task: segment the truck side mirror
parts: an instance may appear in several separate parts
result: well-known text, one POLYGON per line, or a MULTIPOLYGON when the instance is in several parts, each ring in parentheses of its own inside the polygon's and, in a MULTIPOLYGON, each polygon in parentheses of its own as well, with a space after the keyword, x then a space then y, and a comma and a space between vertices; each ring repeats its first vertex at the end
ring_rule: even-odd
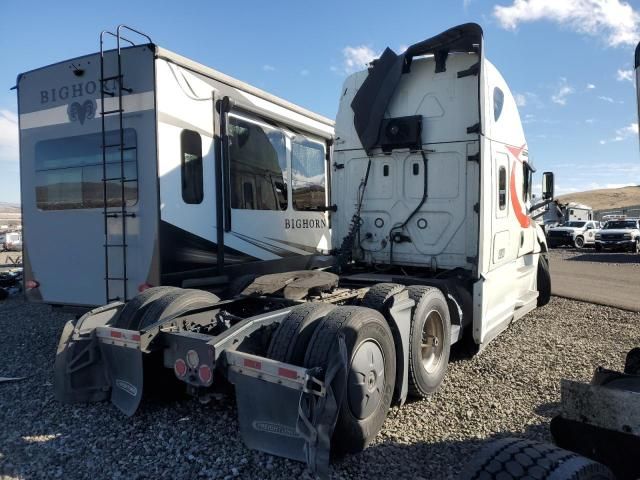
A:
POLYGON ((553 172, 544 172, 542 179, 542 196, 543 200, 550 200, 554 198, 554 176, 553 172))

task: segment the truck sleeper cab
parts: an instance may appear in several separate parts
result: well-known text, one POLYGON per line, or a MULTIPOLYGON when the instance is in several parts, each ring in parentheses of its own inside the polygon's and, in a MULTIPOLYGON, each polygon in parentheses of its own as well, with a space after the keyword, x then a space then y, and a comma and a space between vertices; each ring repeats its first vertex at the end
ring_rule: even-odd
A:
MULTIPOLYGON (((93 310, 64 329, 56 360, 56 397, 67 402, 109 399, 128 416, 136 412, 143 395, 143 356, 156 352, 161 360, 155 368, 170 368, 190 393, 204 399, 225 380, 234 383, 242 438, 249 447, 306 462, 312 470, 326 475, 331 453, 357 452, 365 448, 380 430, 391 404, 402 405, 408 396, 425 397, 437 391, 445 376, 451 345, 466 337, 480 350, 513 321, 549 301, 550 283, 544 234, 528 214, 532 172, 515 102, 499 72, 484 57, 482 30, 477 24, 463 24, 412 46, 400 56, 388 49, 368 70, 347 78, 340 101, 333 156, 325 173, 330 178, 329 213, 332 253, 324 267, 259 275, 232 298, 221 300, 212 293, 164 286, 149 289, 127 302, 115 302, 93 310)), ((552 199, 553 175, 544 175, 543 194, 552 199)), ((231 152, 223 148, 223 165, 231 152)))

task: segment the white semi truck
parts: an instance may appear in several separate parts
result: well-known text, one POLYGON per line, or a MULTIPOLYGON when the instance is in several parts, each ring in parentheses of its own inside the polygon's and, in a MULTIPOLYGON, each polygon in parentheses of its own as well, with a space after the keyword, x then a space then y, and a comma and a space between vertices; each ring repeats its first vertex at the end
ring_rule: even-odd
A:
MULTIPOLYGON (((91 311, 64 327, 54 367, 56 398, 68 402, 110 400, 129 416, 140 407, 145 380, 153 383, 156 373, 171 372, 162 388, 180 388, 203 399, 226 382, 234 383, 242 438, 249 447, 305 462, 314 470, 326 473, 331 453, 359 452, 377 435, 392 404, 402 405, 408 396, 426 396, 436 391, 445 377, 451 345, 463 341, 478 351, 516 320, 550 300, 550 283, 545 236, 529 214, 533 170, 515 100, 501 74, 485 57, 482 28, 475 24, 463 24, 416 44, 399 55, 388 49, 366 70, 347 77, 341 91, 334 138, 324 138, 327 122, 300 120, 300 113, 275 105, 258 111, 247 104, 247 93, 225 87, 208 99, 209 119, 216 126, 213 131, 199 130, 208 145, 220 143, 211 160, 222 167, 206 171, 206 178, 216 178, 210 218, 232 226, 253 214, 255 231, 276 220, 283 231, 326 232, 329 236, 313 236, 316 249, 328 248, 328 255, 315 255, 305 270, 268 270, 265 264, 256 278, 234 277, 222 271, 210 283, 238 282, 240 294, 223 300, 209 291, 168 286, 150 288, 127 302, 115 301, 91 311), (276 179, 265 165, 237 185, 272 185, 279 201, 309 209, 317 217, 302 219, 263 217, 248 186, 238 197, 245 207, 238 209, 231 173, 253 157, 237 157, 236 149, 252 144, 251 156, 259 156, 281 133, 285 139, 283 176, 276 179), (314 164, 323 146, 321 168, 314 164), (237 121, 260 125, 259 131, 237 121)), ((166 51, 147 43, 151 72, 168 68, 166 51)), ((140 46, 105 53, 113 65, 124 63, 140 46)), ((543 196, 549 202, 553 194, 553 175, 543 176, 543 196)), ((102 72, 127 86, 129 72, 102 72)), ((149 116, 151 130, 167 116, 149 116)), ((270 101, 264 97, 256 103, 265 107, 270 101)), ((175 110, 183 108, 178 95, 175 110)))

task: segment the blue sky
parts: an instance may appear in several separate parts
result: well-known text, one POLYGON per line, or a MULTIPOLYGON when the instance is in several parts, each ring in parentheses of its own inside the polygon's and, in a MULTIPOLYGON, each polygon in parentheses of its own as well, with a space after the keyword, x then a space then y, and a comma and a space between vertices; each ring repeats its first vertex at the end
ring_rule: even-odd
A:
POLYGON ((487 56, 503 74, 519 102, 530 152, 538 171, 555 170, 557 194, 640 183, 637 113, 633 74, 633 50, 640 37, 640 0, 628 2, 617 0, 516 0, 380 1, 268 2, 162 1, 148 2, 111 0, 107 2, 62 1, 3 2, 0 15, 0 201, 19 202, 16 96, 12 90, 17 73, 98 50, 98 32, 123 22, 149 33, 156 43, 327 116, 334 118, 341 84, 348 73, 358 69, 387 46, 397 50, 460 23, 475 21, 484 27, 487 56))

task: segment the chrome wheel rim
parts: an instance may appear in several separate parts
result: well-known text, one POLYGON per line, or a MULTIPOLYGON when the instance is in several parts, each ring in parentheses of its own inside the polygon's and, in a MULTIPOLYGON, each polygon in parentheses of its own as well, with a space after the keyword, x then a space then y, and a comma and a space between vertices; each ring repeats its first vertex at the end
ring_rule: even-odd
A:
POLYGON ((441 362, 444 348, 444 330, 442 317, 438 311, 432 309, 428 314, 424 323, 422 331, 421 344, 421 361, 423 369, 429 374, 434 373, 438 368, 441 362))

